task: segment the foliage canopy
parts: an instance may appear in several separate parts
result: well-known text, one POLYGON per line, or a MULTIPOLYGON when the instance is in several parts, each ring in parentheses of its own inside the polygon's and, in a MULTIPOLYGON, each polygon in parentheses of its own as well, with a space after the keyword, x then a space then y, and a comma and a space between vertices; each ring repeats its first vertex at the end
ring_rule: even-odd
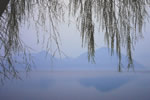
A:
POLYGON ((150 4, 150 0, 69 0, 69 4, 67 6, 64 0, 0 0, 0 45, 0 74, 5 77, 9 77, 9 75, 16 76, 17 73, 14 66, 17 61, 13 59, 13 54, 19 54, 20 50, 24 52, 23 58, 25 62, 24 63, 28 65, 27 70, 29 67, 29 58, 26 58, 26 48, 21 39, 20 38, 19 26, 24 22, 29 22, 29 18, 33 19, 37 27, 46 27, 46 21, 49 21, 50 25, 50 29, 48 45, 52 45, 50 43, 54 40, 57 45, 59 51, 59 34, 56 27, 59 22, 63 21, 63 15, 65 14, 65 10, 69 10, 69 15, 74 17, 77 22, 77 26, 79 27, 81 34, 83 46, 87 46, 88 50, 89 60, 94 62, 95 46, 94 38, 95 26, 98 22, 100 28, 105 34, 105 39, 108 45, 111 49, 111 53, 113 54, 115 47, 117 52, 119 60, 119 64, 118 70, 121 71, 121 48, 124 47, 126 48, 128 60, 128 68, 133 68, 132 54, 132 50, 137 40, 142 37, 142 29, 144 24, 147 20, 149 16, 148 11, 150 4), (68 7, 68 9, 64 8, 68 7))

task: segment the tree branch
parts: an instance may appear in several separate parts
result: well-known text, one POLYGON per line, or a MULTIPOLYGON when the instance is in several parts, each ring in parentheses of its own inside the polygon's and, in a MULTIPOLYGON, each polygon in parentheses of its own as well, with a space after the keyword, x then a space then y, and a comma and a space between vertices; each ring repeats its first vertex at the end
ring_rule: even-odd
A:
POLYGON ((7 7, 8 4, 10 0, 0 0, 0 18, 7 7))

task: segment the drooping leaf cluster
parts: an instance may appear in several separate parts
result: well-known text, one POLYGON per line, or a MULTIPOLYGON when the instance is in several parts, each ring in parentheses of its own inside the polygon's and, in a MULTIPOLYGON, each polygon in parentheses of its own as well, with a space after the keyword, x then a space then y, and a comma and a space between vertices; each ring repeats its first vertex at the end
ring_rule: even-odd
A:
POLYGON ((105 39, 109 48, 111 48, 111 52, 113 55, 114 49, 116 49, 119 59, 119 71, 121 71, 121 48, 124 47, 126 48, 128 60, 128 68, 133 68, 133 62, 132 53, 133 47, 137 40, 142 37, 142 29, 144 24, 146 20, 149 16, 148 13, 148 9, 150 4, 150 0, 70 0, 69 6, 70 8, 70 15, 74 16, 78 22, 78 26, 80 26, 81 33, 82 39, 84 44, 88 46, 88 50, 89 58, 90 59, 94 61, 94 55, 95 49, 94 42, 94 38, 95 24, 98 23, 100 28, 105 34, 105 39))
MULTIPOLYGON (((0 76, 2 81, 6 78, 11 78, 11 77, 15 78, 19 78, 18 73, 15 67, 16 64, 25 65, 26 67, 26 71, 30 70, 31 64, 32 62, 30 54, 28 53, 28 49, 30 49, 21 39, 20 35, 21 33, 20 29, 23 24, 24 23, 28 22, 30 25, 30 22, 34 22, 38 33, 38 29, 41 28, 47 30, 45 27, 47 23, 45 22, 49 21, 49 26, 46 28, 50 29, 49 38, 47 42, 49 45, 53 40, 56 44, 58 49, 59 49, 59 39, 58 41, 59 35, 56 28, 57 23, 61 21, 63 16, 63 6, 64 4, 58 0, 0 0, 0 48, 0 76), (20 56, 20 60, 13 58, 17 55, 17 56, 20 56)), ((50 46, 47 46, 48 51, 50 48, 50 46)))
MULTIPOLYGON (((105 34, 105 39, 109 48, 111 48, 111 53, 113 54, 115 48, 118 54, 119 62, 119 71, 121 71, 121 51, 122 47, 126 48, 128 60, 128 68, 133 68, 133 63, 132 52, 134 44, 138 39, 142 37, 142 30, 144 23, 148 17, 148 9, 150 4, 150 0, 69 0, 69 14, 74 16, 77 20, 77 24, 81 32, 83 46, 87 46, 88 50, 88 58, 94 62, 95 50, 95 27, 98 23, 100 28, 105 34)), ((53 47, 51 46, 53 41, 56 43, 59 52, 60 49, 59 46, 59 34, 57 30, 57 26, 63 19, 63 15, 65 14, 64 10, 65 4, 63 0, 0 0, 0 58, 0 74, 2 77, 17 76, 17 72, 15 68, 15 64, 19 62, 13 58, 15 54, 20 55, 20 51, 25 56, 22 56, 23 63, 27 65, 28 70, 30 65, 29 63, 30 59, 26 57, 26 46, 23 42, 20 37, 20 26, 25 22, 34 22, 37 30, 37 34, 43 34, 39 33, 38 29, 42 28, 49 31, 49 38, 47 42, 47 49, 49 50, 53 47)))

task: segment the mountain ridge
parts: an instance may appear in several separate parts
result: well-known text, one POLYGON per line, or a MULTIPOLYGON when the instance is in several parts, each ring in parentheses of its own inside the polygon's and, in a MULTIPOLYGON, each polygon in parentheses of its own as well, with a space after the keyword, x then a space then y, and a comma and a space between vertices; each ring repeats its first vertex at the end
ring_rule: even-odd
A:
MULTIPOLYGON (((43 51, 36 53, 30 55, 34 58, 33 60, 35 64, 37 70, 50 70, 52 67, 55 70, 117 70, 118 68, 118 57, 116 52, 115 50, 113 56, 111 56, 111 49, 107 48, 100 48, 95 51, 95 64, 92 63, 88 61, 88 54, 86 52, 81 54, 81 55, 75 58, 67 58, 61 59, 53 57, 53 56, 45 51, 43 51)), ((127 69, 128 60, 127 57, 122 54, 122 61, 123 69, 127 69)), ((145 68, 145 67, 134 60, 133 59, 135 67, 135 69, 141 69, 145 68)))

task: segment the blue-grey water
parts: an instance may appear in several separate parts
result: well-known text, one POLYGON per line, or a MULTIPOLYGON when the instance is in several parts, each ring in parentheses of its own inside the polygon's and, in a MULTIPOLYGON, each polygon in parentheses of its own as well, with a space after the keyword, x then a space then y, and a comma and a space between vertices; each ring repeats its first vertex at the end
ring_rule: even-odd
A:
POLYGON ((0 100, 150 100, 150 72, 126 72, 118 73, 120 72, 102 71, 50 71, 38 71, 36 72, 32 72, 27 75, 22 72, 23 73, 20 73, 22 77, 22 80, 7 80, 3 86, 0 86, 0 100))

